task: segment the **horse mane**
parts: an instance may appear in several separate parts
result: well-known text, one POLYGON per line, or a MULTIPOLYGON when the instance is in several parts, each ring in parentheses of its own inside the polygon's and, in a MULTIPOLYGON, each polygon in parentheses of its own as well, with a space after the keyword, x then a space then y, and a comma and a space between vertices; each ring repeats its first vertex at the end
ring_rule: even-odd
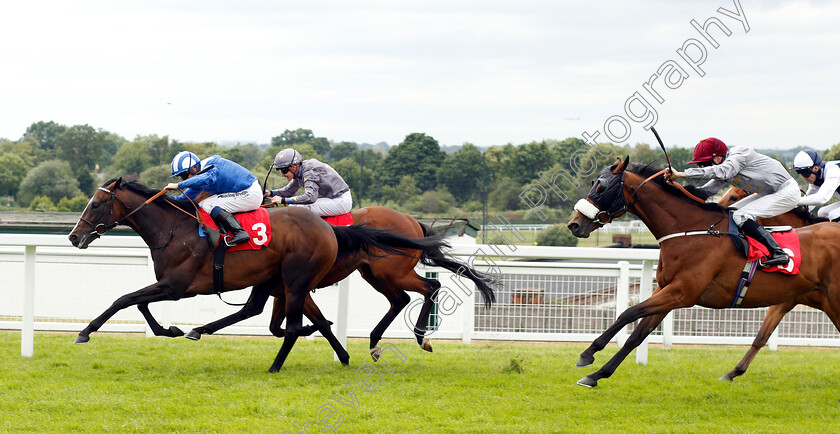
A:
MULTIPOLYGON (((128 178, 114 178, 105 182, 102 187, 109 185, 120 179, 122 180, 117 187, 126 189, 142 196, 148 199, 161 191, 146 186, 138 181, 133 177, 126 177, 128 178)), ((162 195, 153 202, 159 205, 169 203, 176 205, 183 208, 192 208, 192 203, 186 199, 175 199, 170 196, 162 195)))
MULTIPOLYGON (((657 184, 666 192, 700 207, 705 210, 721 212, 726 212, 727 208, 715 203, 709 203, 701 204, 690 198, 678 188, 666 182, 663 176, 656 176, 649 181, 657 184)), ((664 169, 652 163, 645 164, 639 163, 634 163, 627 170, 640 176, 645 179, 649 178, 664 169)), ((708 198, 710 194, 704 190, 692 185, 684 185, 683 187, 690 193, 704 200, 708 198)))

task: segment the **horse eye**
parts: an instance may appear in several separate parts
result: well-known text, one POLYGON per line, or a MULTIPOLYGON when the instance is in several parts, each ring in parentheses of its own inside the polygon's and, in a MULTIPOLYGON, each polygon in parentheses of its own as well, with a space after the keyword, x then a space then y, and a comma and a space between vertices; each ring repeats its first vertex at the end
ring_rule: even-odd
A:
POLYGON ((91 204, 92 208, 96 208, 99 207, 99 203, 95 202, 91 204))
POLYGON ((596 192, 600 194, 601 193, 603 193, 606 189, 605 185, 599 184, 596 189, 596 192))

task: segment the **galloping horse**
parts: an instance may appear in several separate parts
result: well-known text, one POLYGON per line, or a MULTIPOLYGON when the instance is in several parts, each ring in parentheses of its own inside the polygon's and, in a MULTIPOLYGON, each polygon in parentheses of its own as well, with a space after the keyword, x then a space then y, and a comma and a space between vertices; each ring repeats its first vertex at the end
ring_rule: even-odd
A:
MULTIPOLYGON (((421 277, 413 269, 420 260, 426 265, 441 267, 472 280, 483 297, 488 307, 495 299, 491 278, 466 264, 447 257, 441 249, 429 249, 425 251, 406 251, 407 255, 386 255, 381 252, 368 253, 359 251, 339 258, 325 277, 317 283, 316 288, 326 287, 342 280, 358 269, 362 277, 387 298, 391 307, 370 334, 370 348, 372 357, 376 360, 381 352, 378 344, 385 330, 410 301, 407 290, 418 292, 425 298, 414 331, 417 343, 426 351, 432 351, 431 342, 424 338, 430 310, 434 302, 435 292, 442 286, 438 280, 421 277)), ((352 211, 354 223, 385 230, 405 237, 417 239, 434 235, 430 228, 418 222, 411 216, 386 207, 369 207, 352 211)), ((196 340, 204 333, 214 333, 223 328, 261 313, 267 300, 267 293, 264 298, 251 297, 239 312, 188 332, 186 337, 196 340)), ((275 336, 283 337, 284 333, 282 326, 286 311, 283 291, 272 292, 275 298, 270 330, 275 336)), ((314 322, 325 319, 311 297, 307 296, 304 312, 308 318, 314 322)), ((328 327, 325 332, 332 334, 328 327)))
MULTIPOLYGON (((75 343, 87 343, 90 333, 97 330, 119 310, 136 304, 156 335, 175 337, 184 334, 176 328, 163 329, 149 312, 148 303, 213 293, 212 270, 212 250, 207 241, 199 237, 195 217, 183 208, 193 209, 193 204, 166 197, 138 183, 119 178, 107 182, 94 194, 69 237, 71 244, 82 249, 116 225, 125 224, 135 230, 150 248, 157 282, 137 291, 122 296, 79 333, 75 343)), ((405 254, 404 248, 434 253, 446 244, 438 238, 412 239, 361 225, 338 227, 331 226, 306 209, 292 207, 269 210, 272 239, 259 250, 246 250, 227 253, 223 291, 253 286, 252 297, 266 297, 281 287, 286 301, 285 310, 288 321, 282 346, 269 370, 273 373, 279 370, 298 337, 307 332, 302 326, 302 312, 306 296, 329 272, 336 260, 360 251, 371 253, 375 251, 393 255, 405 254)), ((344 364, 349 357, 343 347, 339 357, 344 364)), ((328 323, 315 326, 329 328, 328 323)))
MULTIPOLYGON (((752 344, 740 362, 729 372, 721 377, 721 380, 731 381, 736 377, 744 374, 759 351, 766 343, 785 315, 798 304, 803 304, 824 311, 830 307, 828 301, 821 291, 815 290, 801 296, 789 302, 769 307, 766 313, 765 318, 752 344)), ((822 222, 828 222, 827 218, 814 217, 808 211, 807 207, 798 207, 786 213, 771 218, 759 219, 758 223, 765 226, 790 226, 794 228, 798 228, 822 222)), ((717 202, 724 206, 729 206, 749 195, 750 193, 740 188, 732 186, 717 202)))
MULTIPOLYGON (((715 230, 724 233, 728 230, 728 216, 725 209, 717 204, 698 203, 664 180, 662 173, 647 166, 628 168, 629 157, 601 171, 588 195, 575 206, 576 212, 567 226, 576 237, 588 237, 591 232, 629 211, 641 219, 661 243, 657 279, 659 289, 648 299, 625 310, 611 326, 582 353, 577 363, 580 368, 594 363, 594 354, 603 349, 620 329, 638 319, 642 319, 621 349, 602 368, 578 381, 579 385, 594 387, 599 379, 610 377, 627 355, 640 344, 671 310, 697 305, 717 309, 730 307, 734 298, 738 281, 746 260, 727 237, 712 236, 715 230)), ((840 269, 834 265, 840 258, 840 226, 824 223, 799 229, 801 262, 799 274, 757 273, 741 306, 751 308, 795 302, 797 298, 815 290, 822 292, 828 306, 824 310, 840 331, 840 269)))

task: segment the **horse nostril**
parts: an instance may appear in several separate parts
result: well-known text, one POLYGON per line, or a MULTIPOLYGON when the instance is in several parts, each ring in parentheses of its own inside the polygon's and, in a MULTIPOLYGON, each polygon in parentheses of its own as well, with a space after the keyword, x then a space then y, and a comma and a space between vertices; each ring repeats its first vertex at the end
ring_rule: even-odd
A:
POLYGON ((566 226, 573 232, 577 230, 579 226, 578 225, 577 223, 570 223, 566 226))
POLYGON ((72 245, 75 246, 77 245, 78 241, 78 237, 75 235, 70 235, 68 238, 72 245))

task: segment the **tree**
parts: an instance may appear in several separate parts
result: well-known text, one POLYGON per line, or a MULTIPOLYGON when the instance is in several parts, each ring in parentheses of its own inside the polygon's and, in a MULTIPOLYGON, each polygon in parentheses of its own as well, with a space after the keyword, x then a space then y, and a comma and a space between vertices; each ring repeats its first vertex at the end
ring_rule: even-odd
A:
POLYGON ((433 138, 422 133, 412 133, 407 135, 404 141, 390 150, 386 157, 379 166, 378 171, 381 180, 385 185, 396 186, 404 175, 409 174, 413 176, 416 181, 417 187, 423 190, 432 190, 436 185, 436 171, 445 158, 445 154, 441 151, 438 142, 433 138))
POLYGON ((840 160, 840 142, 831 147, 828 151, 824 152, 821 156, 824 161, 829 161, 840 160))
POLYGON ((139 174, 151 166, 152 157, 150 155, 148 144, 144 141, 136 141, 136 140, 120 147, 113 159, 113 163, 110 171, 116 176, 122 176, 132 174, 139 174))
POLYGON ((445 160, 440 166, 437 172, 437 184, 445 187, 455 198, 460 203, 465 202, 471 199, 481 199, 481 189, 485 180, 485 170, 483 158, 480 150, 474 145, 466 143, 463 147, 445 160))
POLYGON ((65 161, 57 160, 49 160, 40 164, 28 172, 21 182, 17 195, 19 203, 25 206, 30 204, 33 198, 37 196, 48 196, 54 203, 65 197, 71 198, 82 194, 69 163, 65 161))
POLYGON ((20 184, 29 169, 25 161, 17 155, 12 153, 0 153, 0 179, 0 196, 14 196, 17 192, 20 184))
POLYGON ((582 139, 575 137, 570 137, 561 141, 551 144, 550 148, 554 156, 556 163, 561 165, 564 168, 568 170, 572 168, 571 163, 571 158, 574 153, 581 149, 585 149, 589 147, 582 139))
POLYGON ((138 181, 147 186, 154 188, 163 188, 167 183, 171 182, 171 167, 168 163, 149 167, 140 174, 138 181))
POLYGON ((446 191, 431 190, 423 193, 418 198, 413 198, 406 203, 406 207, 412 211, 433 214, 439 214, 449 212, 455 204, 455 199, 453 195, 446 191))
POLYGON ((64 132, 68 127, 58 124, 52 121, 46 122, 40 121, 30 125, 24 134, 24 139, 28 139, 35 143, 40 154, 39 161, 43 159, 55 158, 56 139, 58 135, 64 132))
POLYGON ((652 163, 658 164, 665 161, 665 157, 659 148, 651 149, 650 145, 646 143, 637 143, 630 154, 630 161, 633 162, 645 164, 652 163))
POLYGON ((300 129, 292 130, 287 129, 280 135, 271 138, 271 147, 280 146, 280 149, 285 148, 292 147, 295 145, 308 142, 315 138, 311 129, 300 129))
POLYGON ((540 246, 568 246, 573 247, 577 245, 578 240, 565 225, 561 225, 557 224, 538 232, 536 239, 536 244, 540 246))
POLYGON ((392 200, 401 206, 408 200, 412 198, 415 198, 420 195, 421 191, 416 184, 415 178, 411 175, 404 175, 397 186, 383 186, 382 198, 386 201, 392 200))
POLYGON ((87 125, 75 125, 58 134, 55 139, 55 147, 56 157, 69 163, 75 178, 77 179, 79 188, 86 193, 92 193, 94 181, 91 173, 97 165, 105 161, 104 155, 106 142, 105 137, 108 133, 99 134, 93 127, 87 125))
POLYGON ((495 189, 489 193, 488 202, 493 209, 500 210, 517 210, 526 206, 522 201, 519 196, 522 191, 522 187, 515 180, 508 178, 503 178, 498 183, 495 189))
POLYGON ((553 166, 554 162, 553 155, 548 146, 545 142, 531 142, 531 143, 514 147, 513 153, 509 162, 509 173, 505 174, 521 184, 534 179, 539 172, 544 171, 553 166))
POLYGON ((351 156, 358 150, 357 144, 353 142, 341 142, 331 147, 330 153, 330 161, 338 161, 351 156))
POLYGON ((172 152, 170 148, 168 136, 159 137, 156 135, 138 136, 134 138, 134 142, 144 142, 147 146, 151 165, 157 165, 170 163, 175 153, 172 152))

